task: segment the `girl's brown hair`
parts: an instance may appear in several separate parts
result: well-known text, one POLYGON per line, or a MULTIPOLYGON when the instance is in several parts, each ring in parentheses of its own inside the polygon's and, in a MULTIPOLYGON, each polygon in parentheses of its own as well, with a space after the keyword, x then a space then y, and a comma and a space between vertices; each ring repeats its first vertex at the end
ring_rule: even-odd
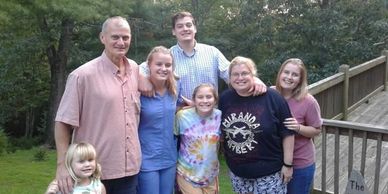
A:
POLYGON ((218 94, 215 88, 212 84, 207 83, 203 83, 199 85, 194 89, 192 96, 192 100, 195 100, 195 98, 199 90, 199 89, 207 87, 211 89, 212 93, 216 103, 217 105, 218 99, 218 94))

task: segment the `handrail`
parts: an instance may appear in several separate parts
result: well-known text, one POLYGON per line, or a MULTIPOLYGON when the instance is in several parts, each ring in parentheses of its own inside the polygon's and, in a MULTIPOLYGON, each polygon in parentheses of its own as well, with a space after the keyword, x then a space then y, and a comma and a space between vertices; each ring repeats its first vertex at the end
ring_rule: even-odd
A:
MULTIPOLYGON (((380 171, 381 158, 383 146, 382 141, 388 141, 388 127, 374 126, 375 125, 357 123, 348 121, 344 121, 327 119, 323 119, 323 124, 321 138, 321 149, 322 147, 321 161, 322 170, 321 177, 321 189, 314 188, 314 193, 331 193, 327 191, 327 175, 326 168, 328 161, 332 161, 332 157, 328 156, 328 146, 334 151, 334 193, 340 193, 340 179, 341 175, 344 176, 344 172, 340 173, 340 167, 345 162, 340 160, 341 141, 341 136, 347 136, 348 138, 347 144, 348 148, 347 154, 348 158, 346 166, 348 167, 346 176, 349 177, 351 170, 356 167, 353 163, 355 157, 354 151, 355 147, 354 144, 361 144, 360 166, 358 170, 365 176, 365 167, 368 159, 366 156, 368 152, 367 147, 371 140, 373 141, 377 141, 376 146, 376 158, 374 162, 375 169, 373 177, 364 177, 373 180, 373 193, 379 193, 380 183, 379 181, 381 176, 380 171), (328 139, 333 137, 327 137, 331 134, 334 138, 334 144, 327 143, 328 139), (361 138, 361 140, 357 140, 354 138, 361 138)), ((343 190, 345 185, 341 185, 343 190)))
POLYGON ((346 120, 348 113, 356 108, 364 102, 366 102, 370 97, 383 90, 388 90, 388 50, 384 50, 381 56, 351 68, 347 65, 341 65, 340 72, 317 82, 309 85, 308 89, 311 94, 315 96, 318 102, 321 106, 323 118, 340 119, 346 120))
POLYGON ((376 126, 369 124, 364 124, 347 121, 333 120, 331 119, 346 119, 349 112, 354 110, 379 92, 388 90, 388 50, 384 50, 381 56, 351 68, 347 65, 341 65, 339 73, 309 85, 309 92, 314 95, 321 107, 321 113, 324 120, 320 138, 316 138, 317 148, 321 149, 322 154, 321 167, 317 166, 317 171, 322 170, 321 176, 316 178, 321 178, 321 188, 314 188, 313 193, 337 193, 347 185, 340 185, 340 175, 345 172, 340 173, 340 164, 347 163, 347 168, 346 175, 349 176, 352 169, 357 166, 362 175, 373 183, 373 193, 379 193, 380 184, 380 172, 381 156, 384 142, 388 141, 388 129, 385 127, 376 126), (373 177, 369 173, 368 169, 371 162, 367 155, 371 153, 370 148, 371 141, 376 143, 376 148, 374 165, 375 167, 373 177), (328 166, 328 161, 334 163, 334 168, 328 171, 334 175, 329 177, 334 179, 326 180, 328 176, 327 168, 332 166, 328 166), (347 153, 340 153, 340 149, 343 145, 344 141, 348 144, 347 153), (348 158, 347 162, 339 160, 343 154, 347 154, 348 158), (328 191, 328 186, 333 187, 334 191, 328 191), (355 156, 359 157, 359 161, 354 161, 355 156), (354 145, 361 150, 355 151, 354 145), (348 141, 343 140, 347 137, 348 141), (322 141, 317 143, 320 139, 322 141))

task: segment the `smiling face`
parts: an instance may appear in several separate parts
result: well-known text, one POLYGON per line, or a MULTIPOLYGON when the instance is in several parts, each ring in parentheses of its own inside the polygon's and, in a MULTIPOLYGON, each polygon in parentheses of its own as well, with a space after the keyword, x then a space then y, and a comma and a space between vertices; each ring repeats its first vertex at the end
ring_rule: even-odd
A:
POLYGON ((173 60, 171 55, 170 54, 159 52, 157 52, 152 54, 152 56, 149 61, 150 77, 152 82, 166 81, 171 75, 172 77, 173 65, 173 60))
POLYGON ((298 87, 298 86, 301 81, 301 69, 298 65, 291 62, 290 62, 286 64, 282 70, 278 80, 280 85, 280 86, 285 94, 292 94, 293 90, 298 87))
POLYGON ((102 32, 100 34, 100 40, 105 47, 105 52, 108 58, 114 62, 116 64, 117 61, 122 59, 127 53, 130 45, 131 39, 131 32, 130 27, 128 23, 125 19, 118 17, 114 17, 116 18, 111 18, 106 21, 103 26, 102 32))
POLYGON ((81 158, 78 156, 74 156, 74 157, 71 163, 71 166, 73 170, 75 175, 79 180, 81 185, 87 184, 89 181, 89 177, 91 177, 95 171, 96 169, 96 161, 94 158, 84 159, 86 158, 81 158))
POLYGON ((200 85, 199 88, 194 91, 194 97, 193 99, 196 110, 199 115, 203 117, 207 116, 211 114, 216 104, 217 99, 214 88, 209 86, 204 85, 200 85))
POLYGON ((189 16, 184 16, 186 17, 176 19, 175 24, 175 26, 173 26, 172 33, 177 38, 178 42, 182 42, 180 43, 186 42, 190 42, 195 40, 195 35, 197 31, 196 28, 195 24, 193 22, 193 18, 189 16))
POLYGON ((253 75, 251 71, 247 66, 246 64, 241 63, 233 66, 230 70, 230 83, 231 85, 236 91, 240 96, 249 96, 250 92, 249 91, 254 84, 254 79, 253 75))

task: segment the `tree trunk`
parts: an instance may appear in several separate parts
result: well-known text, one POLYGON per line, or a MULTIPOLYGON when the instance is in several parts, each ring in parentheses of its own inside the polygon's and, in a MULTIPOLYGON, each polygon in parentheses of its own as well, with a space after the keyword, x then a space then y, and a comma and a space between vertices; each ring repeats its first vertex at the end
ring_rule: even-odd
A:
POLYGON ((31 138, 33 136, 34 122, 35 118, 34 113, 34 111, 32 107, 30 107, 26 110, 25 123, 25 132, 24 136, 27 138, 31 138))
POLYGON ((54 44, 48 45, 48 48, 46 50, 47 55, 50 66, 51 77, 49 107, 47 127, 47 138, 46 143, 53 146, 55 142, 54 141, 54 121, 59 104, 63 93, 65 88, 66 80, 66 68, 73 34, 74 24, 74 20, 63 18, 61 25, 62 28, 58 45, 58 49, 56 49, 54 44))

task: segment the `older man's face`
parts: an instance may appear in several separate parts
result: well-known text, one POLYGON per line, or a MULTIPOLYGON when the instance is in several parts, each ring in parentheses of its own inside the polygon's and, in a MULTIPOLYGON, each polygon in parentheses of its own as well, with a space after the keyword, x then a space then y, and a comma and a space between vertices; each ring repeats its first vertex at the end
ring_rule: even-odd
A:
POLYGON ((108 57, 109 58, 113 61, 115 61, 115 59, 120 59, 126 55, 128 51, 130 45, 131 39, 131 32, 129 24, 124 20, 119 19, 115 19, 111 21, 110 22, 106 28, 106 30, 102 32, 100 37, 101 41, 105 46, 105 52, 108 57))

